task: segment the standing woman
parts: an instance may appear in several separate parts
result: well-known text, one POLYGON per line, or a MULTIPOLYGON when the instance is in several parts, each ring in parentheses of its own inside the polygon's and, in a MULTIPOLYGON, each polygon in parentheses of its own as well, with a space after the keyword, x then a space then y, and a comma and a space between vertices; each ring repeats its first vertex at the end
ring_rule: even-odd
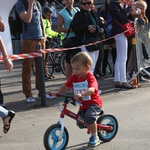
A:
MULTIPOLYGON (((77 13, 74 17, 74 18, 72 22, 72 26, 71 27, 74 32, 80 37, 83 42, 83 44, 85 40, 89 38, 95 38, 99 37, 103 34, 104 30, 103 27, 104 27, 101 19, 97 12, 96 12, 91 9, 93 5, 93 0, 80 0, 81 8, 80 12, 77 13)), ((93 64, 92 65, 90 69, 90 72, 93 73, 95 69, 96 63, 98 59, 99 51, 100 47, 96 50, 91 51, 93 52, 89 52, 85 46, 82 46, 81 50, 84 52, 86 52, 91 56, 93 64)), ((90 44, 89 42, 88 44, 90 44)))
MULTIPOLYGON (((126 73, 126 66, 127 56, 127 52, 128 46, 127 48, 128 43, 127 42, 127 37, 123 34, 119 34, 123 32, 123 29, 119 26, 115 20, 114 21, 112 25, 113 27, 113 35, 115 35, 114 40, 115 38, 116 44, 116 49, 117 53, 115 65, 115 73, 114 75, 115 89, 122 89, 124 90, 131 89, 133 88, 128 82, 127 84, 126 73)), ((111 0, 109 4, 109 12, 111 13, 112 17, 118 21, 122 24, 129 22, 128 20, 128 16, 131 12, 131 7, 129 6, 132 6, 132 2, 128 3, 128 5, 122 0, 111 0)))
MULTIPOLYGON (((62 1, 65 6, 58 14, 58 19, 57 26, 58 32, 64 32, 64 37, 66 37, 68 31, 72 20, 77 11, 79 11, 79 9, 78 8, 74 8, 73 6, 74 2, 74 0, 64 0, 62 1)), ((65 51, 66 55, 66 63, 65 68, 66 74, 66 78, 69 79, 70 75, 71 77, 72 71, 72 70, 70 62, 71 58, 79 51, 73 50, 67 50, 69 51, 65 51)), ((71 29, 68 35, 68 37, 74 37, 75 35, 75 34, 71 29)))

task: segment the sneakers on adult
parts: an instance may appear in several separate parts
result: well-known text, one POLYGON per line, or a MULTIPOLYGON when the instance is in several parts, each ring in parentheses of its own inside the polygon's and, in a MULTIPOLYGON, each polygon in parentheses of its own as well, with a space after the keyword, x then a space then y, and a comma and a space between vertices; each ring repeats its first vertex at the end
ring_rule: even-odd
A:
POLYGON ((51 96, 48 94, 46 94, 46 99, 50 99, 49 100, 56 98, 56 96, 51 96))
POLYGON ((32 103, 37 101, 32 97, 30 97, 26 99, 27 104, 28 103, 32 103))
POLYGON ((94 146, 94 147, 100 144, 100 141, 98 136, 91 136, 89 140, 88 146, 89 145, 90 146, 94 146))

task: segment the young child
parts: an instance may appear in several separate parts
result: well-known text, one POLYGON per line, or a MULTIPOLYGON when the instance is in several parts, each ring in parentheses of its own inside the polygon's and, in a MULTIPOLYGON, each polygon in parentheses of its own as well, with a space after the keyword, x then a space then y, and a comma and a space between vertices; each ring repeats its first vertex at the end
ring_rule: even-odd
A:
POLYGON ((148 23, 148 18, 146 16, 147 3, 146 2, 142 0, 139 0, 135 2, 133 6, 132 16, 136 18, 138 18, 138 22, 142 25, 147 25, 148 23))
POLYGON ((74 90, 74 99, 81 103, 81 105, 78 112, 78 115, 84 118, 85 123, 88 124, 89 127, 91 131, 91 136, 89 140, 89 145, 92 146, 96 146, 100 144, 100 141, 98 136, 97 135, 96 117, 101 111, 102 106, 103 104, 102 100, 99 95, 98 89, 98 85, 97 81, 92 73, 89 71, 92 64, 92 60, 90 56, 85 52, 80 52, 74 56, 73 57, 71 60, 71 64, 73 71, 73 73, 66 83, 62 85, 58 91, 52 93, 52 95, 56 96, 65 92, 69 89, 67 88, 73 88, 74 90), (82 97, 82 101, 81 99, 82 97))

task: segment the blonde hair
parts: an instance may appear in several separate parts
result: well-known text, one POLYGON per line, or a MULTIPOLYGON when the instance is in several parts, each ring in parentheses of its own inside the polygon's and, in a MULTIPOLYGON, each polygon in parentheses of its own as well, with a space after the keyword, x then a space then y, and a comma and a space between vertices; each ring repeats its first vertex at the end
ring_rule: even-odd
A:
POLYGON ((143 0, 138 0, 137 2, 136 0, 134 7, 137 8, 141 8, 139 7, 144 6, 145 10, 147 9, 147 3, 143 0))
POLYGON ((87 66, 89 65, 90 67, 92 64, 92 60, 89 54, 85 52, 80 52, 78 53, 72 57, 71 62, 71 64, 79 62, 81 62, 82 65, 87 66))

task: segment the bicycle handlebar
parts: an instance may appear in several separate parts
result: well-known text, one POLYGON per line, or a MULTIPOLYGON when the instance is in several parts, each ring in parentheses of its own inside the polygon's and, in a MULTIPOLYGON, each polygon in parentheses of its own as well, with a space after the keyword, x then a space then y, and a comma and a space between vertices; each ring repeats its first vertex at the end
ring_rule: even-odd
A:
MULTIPOLYGON (((69 101, 72 105, 73 104, 75 107, 77 103, 78 104, 81 106, 82 106, 82 104, 74 99, 74 98, 73 94, 69 95, 70 94, 57 94, 56 97, 65 97, 67 99, 65 99, 67 104, 69 101)), ((81 100, 82 100, 82 97, 78 98, 81 100)), ((51 93, 50 94, 51 96, 51 93)))

